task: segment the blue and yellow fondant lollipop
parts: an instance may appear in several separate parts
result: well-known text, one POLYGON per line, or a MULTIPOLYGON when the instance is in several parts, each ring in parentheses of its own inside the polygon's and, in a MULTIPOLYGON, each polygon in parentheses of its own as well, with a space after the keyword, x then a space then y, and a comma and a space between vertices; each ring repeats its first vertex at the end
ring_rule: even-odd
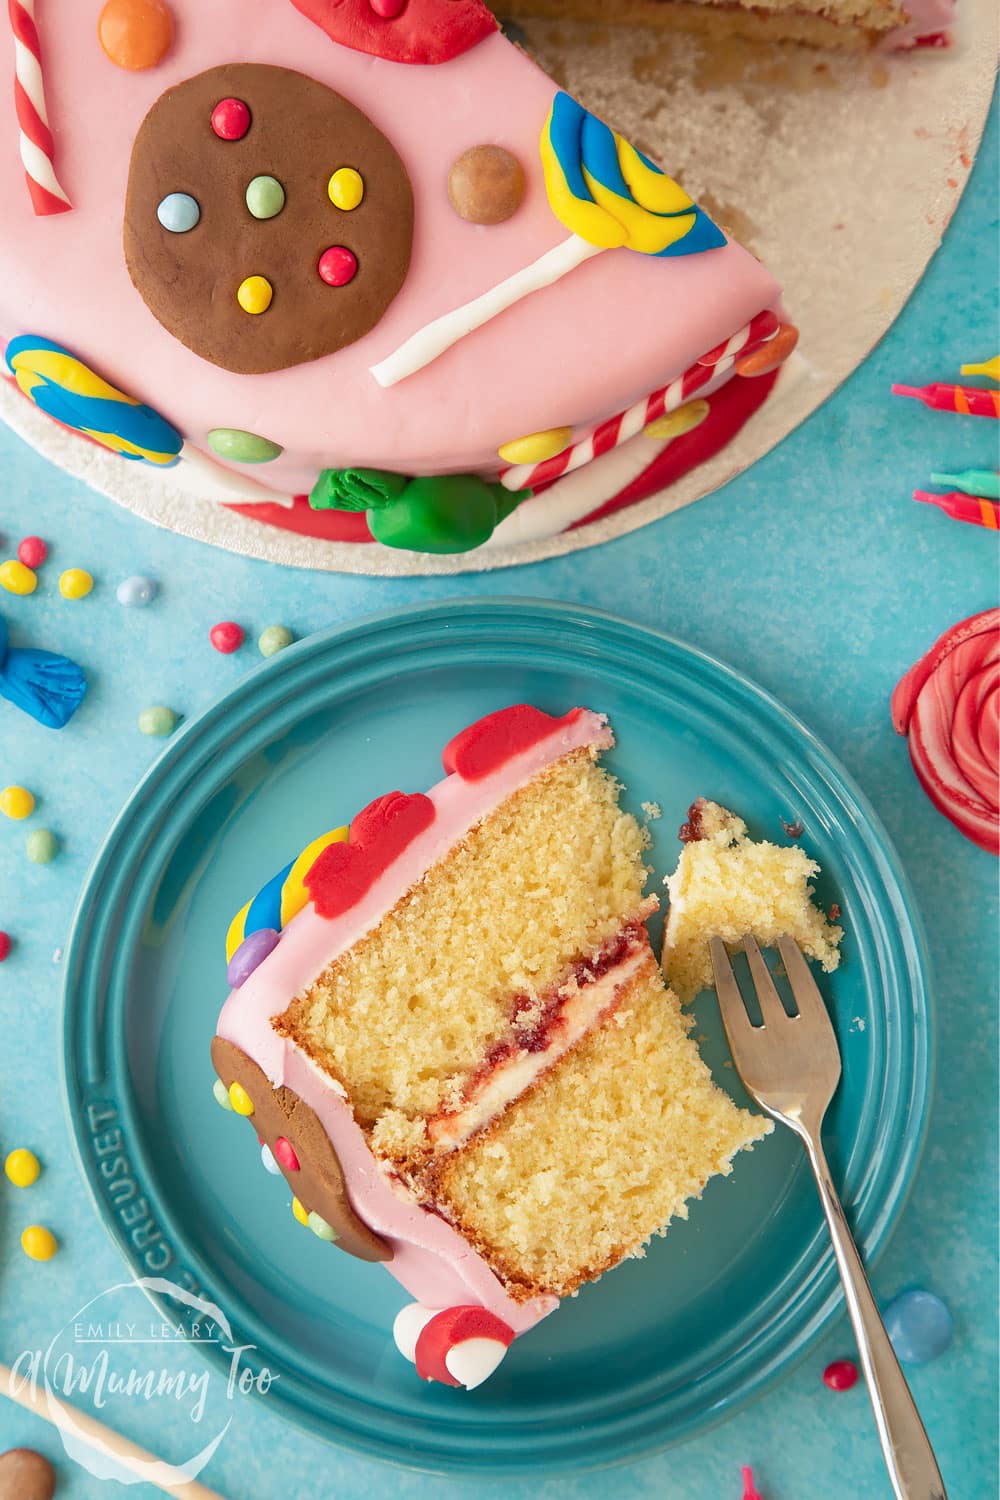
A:
POLYGON ((348 841, 349 828, 345 825, 323 835, 311 842, 299 855, 264 885, 254 898, 243 906, 230 923, 226 939, 226 957, 228 965, 242 944, 256 932, 266 930, 279 933, 305 905, 308 899, 304 878, 323 850, 333 843, 348 841))
POLYGON ((45 413, 66 426, 80 432, 128 460, 144 462, 157 467, 170 467, 177 463, 183 443, 182 435, 157 412, 108 383, 68 350, 53 341, 33 335, 20 335, 9 342, 5 360, 21 391, 45 413))
POLYGON ((694 254, 725 245, 725 236, 682 188, 625 140, 563 91, 556 95, 541 138, 540 149, 549 203, 560 222, 587 243, 607 249, 625 247, 651 256, 668 257, 694 254))

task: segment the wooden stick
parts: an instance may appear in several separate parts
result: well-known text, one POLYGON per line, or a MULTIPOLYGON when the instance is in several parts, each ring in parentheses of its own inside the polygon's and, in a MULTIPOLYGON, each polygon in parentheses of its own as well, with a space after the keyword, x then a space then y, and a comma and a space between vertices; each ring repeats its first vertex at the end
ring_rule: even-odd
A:
POLYGON ((133 1474, 179 1500, 224 1500, 219 1494, 194 1480, 170 1482, 168 1465, 79 1409, 64 1402, 49 1391, 40 1392, 34 1380, 27 1377, 16 1377, 9 1367, 0 1363, 0 1395, 5 1395, 21 1406, 48 1421, 58 1429, 65 1429, 133 1474))

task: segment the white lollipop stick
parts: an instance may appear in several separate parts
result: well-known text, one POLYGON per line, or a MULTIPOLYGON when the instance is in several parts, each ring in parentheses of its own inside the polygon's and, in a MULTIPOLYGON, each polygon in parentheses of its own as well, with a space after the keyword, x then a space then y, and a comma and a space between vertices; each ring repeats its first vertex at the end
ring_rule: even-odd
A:
POLYGON ((16 1378, 9 1367, 0 1363, 0 1393, 49 1422, 58 1429, 64 1429, 77 1439, 82 1439, 96 1451, 108 1457, 125 1470, 179 1500, 224 1500, 219 1494, 194 1480, 175 1480, 176 1470, 79 1409, 61 1400, 50 1392, 40 1392, 32 1379, 16 1378))
POLYGON ((588 259, 603 252, 604 247, 593 245, 574 234, 541 257, 471 301, 436 319, 416 332, 386 358, 371 368, 372 375, 383 388, 390 387, 426 366, 457 342, 529 295, 557 281, 588 259))

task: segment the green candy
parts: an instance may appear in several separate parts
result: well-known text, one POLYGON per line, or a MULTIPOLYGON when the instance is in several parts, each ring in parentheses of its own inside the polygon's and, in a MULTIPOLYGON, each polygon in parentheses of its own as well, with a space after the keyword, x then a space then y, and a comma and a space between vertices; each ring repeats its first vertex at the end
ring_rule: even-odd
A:
POLYGON ((26 850, 28 858, 31 862, 38 864, 46 864, 52 861, 58 851, 58 842, 55 836, 49 829, 34 829, 26 838, 26 850))
POLYGON ((216 1078, 213 1084, 213 1095, 216 1101, 221 1107, 227 1111, 232 1112, 232 1105, 227 1088, 221 1079, 216 1078))
POLYGON ((312 509, 337 509, 368 512, 368 526, 373 537, 386 546, 425 553, 444 554, 466 552, 485 543, 498 525, 531 491, 510 492, 498 483, 491 484, 474 475, 432 476, 411 479, 381 470, 324 470, 309 498, 312 509))
POLYGON ((248 210, 255 219, 262 220, 271 219, 280 213, 285 203, 285 192, 281 183, 271 175, 261 175, 252 179, 247 188, 245 197, 248 210))
POLYGON ((294 639, 291 631, 283 625, 271 625, 264 629, 258 639, 258 648, 264 657, 269 657, 286 648, 293 643, 294 639))
POLYGON ((337 1242, 338 1236, 331 1226, 317 1213, 313 1211, 308 1214, 307 1221, 307 1227, 320 1239, 329 1243, 337 1242))
POLYGON ((263 463, 273 461, 283 453, 282 446, 270 440, 250 432, 236 429, 219 428, 210 430, 208 434, 208 445, 217 455, 232 462, 247 463, 263 463))
POLYGON ((176 726, 177 720, 176 714, 167 707, 161 705, 151 707, 143 710, 138 717, 138 726, 141 732, 145 735, 157 737, 165 737, 170 735, 176 726))

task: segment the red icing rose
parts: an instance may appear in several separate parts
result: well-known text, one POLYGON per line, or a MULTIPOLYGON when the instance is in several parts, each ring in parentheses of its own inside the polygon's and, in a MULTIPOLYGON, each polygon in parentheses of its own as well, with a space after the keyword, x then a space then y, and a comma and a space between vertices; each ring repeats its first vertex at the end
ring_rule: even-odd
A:
POLYGON ((465 1306, 447 1309, 434 1315, 421 1331, 415 1347, 415 1361, 417 1372, 421 1379, 431 1380, 457 1387, 462 1383, 448 1369, 446 1359, 449 1352, 459 1344, 471 1339, 488 1339, 509 1347, 514 1338, 514 1331, 495 1314, 480 1306, 465 1306))
POLYGON ((381 875, 434 819, 434 804, 422 793, 408 795, 396 790, 374 801, 354 818, 350 826, 348 841, 329 845, 318 857, 303 880, 317 912, 322 917, 331 919, 341 915, 356 905, 381 875))
POLYGON ((458 774, 464 781, 473 782, 483 779, 506 764, 509 760, 547 738, 561 726, 569 726, 579 717, 581 709, 573 709, 559 720, 530 705, 515 705, 485 716, 456 735, 443 750, 442 761, 447 774, 458 774))
POLYGON ((896 733, 907 735, 912 765, 931 802, 968 838, 992 854, 1000 854, 1000 797, 997 790, 1000 771, 1000 609, 993 609, 964 620, 943 634, 927 654, 901 679, 890 700, 896 733))
POLYGON ((317 25, 337 44, 390 61, 411 64, 438 64, 457 57, 498 29, 497 20, 480 0, 386 0, 291 0, 296 8, 317 25))

